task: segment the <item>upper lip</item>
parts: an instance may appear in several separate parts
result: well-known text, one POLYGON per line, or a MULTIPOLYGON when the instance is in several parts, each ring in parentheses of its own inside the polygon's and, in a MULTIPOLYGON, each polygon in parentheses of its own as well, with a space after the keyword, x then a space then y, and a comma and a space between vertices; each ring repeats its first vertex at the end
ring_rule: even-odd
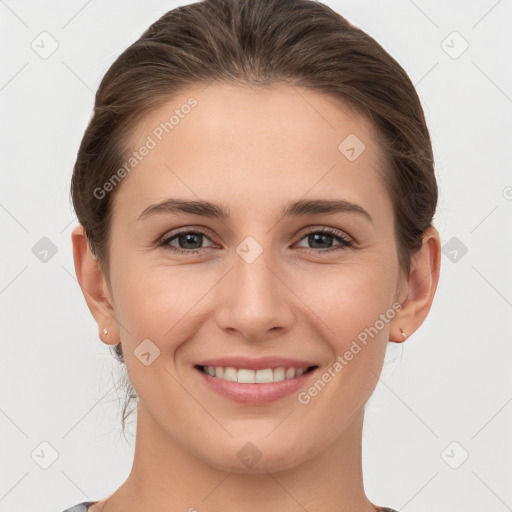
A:
POLYGON ((307 361, 289 358, 274 356, 268 356, 257 358, 251 358, 243 356, 230 357, 226 357, 204 360, 198 363, 197 366, 233 367, 239 369, 248 369, 257 370, 270 368, 274 369, 279 367, 292 368, 290 367, 307 369, 312 366, 316 366, 314 363, 307 361))

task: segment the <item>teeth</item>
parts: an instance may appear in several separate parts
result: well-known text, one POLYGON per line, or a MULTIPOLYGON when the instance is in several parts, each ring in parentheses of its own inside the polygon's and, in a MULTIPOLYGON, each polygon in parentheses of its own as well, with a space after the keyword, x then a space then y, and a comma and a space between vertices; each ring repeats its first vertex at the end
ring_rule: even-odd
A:
POLYGON ((222 367, 204 366, 203 369, 208 375, 230 381, 242 383, 269 383, 276 382, 301 376, 305 372, 305 368, 296 368, 292 367, 288 368, 281 367, 273 369, 270 368, 257 370, 245 369, 237 369, 233 367, 222 367))
POLYGON ((237 379, 239 383, 255 383, 255 376, 256 372, 252 370, 246 369, 239 369, 238 372, 237 379))
MULTIPOLYGON (((251 371, 251 373, 254 373, 255 383, 269 383, 274 382, 273 370, 271 369, 264 369, 256 371, 251 371)), ((239 372, 239 380, 240 378, 240 370, 239 372)))
POLYGON ((275 382, 285 380, 285 369, 284 367, 280 367, 273 370, 273 381, 275 382))
MULTIPOLYGON (((222 378, 229 381, 237 382, 237 372, 235 368, 229 367, 224 369, 224 374, 222 378)), ((207 369, 210 367, 206 367, 207 369)), ((212 376, 216 376, 216 373, 215 375, 212 376)))

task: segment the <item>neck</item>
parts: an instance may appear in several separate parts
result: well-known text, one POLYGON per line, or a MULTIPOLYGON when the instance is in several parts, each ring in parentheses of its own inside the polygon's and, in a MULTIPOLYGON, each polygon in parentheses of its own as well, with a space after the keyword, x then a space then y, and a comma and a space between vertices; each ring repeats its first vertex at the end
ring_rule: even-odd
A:
POLYGON ((328 449, 288 469, 274 472, 266 471, 258 473, 238 473, 226 471, 207 464, 196 455, 185 450, 175 439, 171 439, 157 424, 139 401, 134 462, 129 477, 119 489, 105 502, 99 502, 97 507, 90 508, 91 512, 132 512, 144 510, 160 510, 198 512, 212 512, 220 510, 227 512, 259 512, 263 510, 285 512, 297 511, 298 507, 308 510, 322 510, 326 512, 374 512, 379 509, 367 499, 363 488, 361 455, 362 441, 363 411, 354 418, 346 429, 328 449))

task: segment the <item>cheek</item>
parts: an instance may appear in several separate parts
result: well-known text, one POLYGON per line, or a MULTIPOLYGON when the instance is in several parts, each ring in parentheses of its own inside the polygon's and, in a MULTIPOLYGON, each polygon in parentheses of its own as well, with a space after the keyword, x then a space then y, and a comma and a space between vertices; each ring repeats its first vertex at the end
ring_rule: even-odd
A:
MULTIPOLYGON (((121 336, 126 367, 132 384, 138 395, 149 409, 158 404, 169 402, 173 403, 173 413, 179 414, 181 418, 187 418, 194 412, 189 401, 182 399, 182 388, 178 385, 173 362, 178 347, 194 336, 195 320, 194 306, 205 293, 202 287, 178 269, 144 268, 141 264, 138 268, 127 266, 117 272, 117 288, 116 315, 122 325, 121 336)), ((152 411, 156 417, 159 413, 157 408, 152 411)))
POLYGON ((368 258, 368 264, 363 265, 362 261, 334 269, 329 273, 319 271, 314 279, 303 280, 301 291, 297 293, 320 320, 315 323, 321 330, 320 337, 329 344, 331 351, 331 361, 327 363, 328 368, 319 375, 320 382, 315 389, 307 390, 302 403, 316 402, 319 407, 329 408, 329 404, 336 404, 331 413, 341 422, 346 421, 347 411, 356 411, 366 402, 376 385, 381 369, 387 345, 390 323, 396 314, 393 291, 397 276, 394 259, 390 259, 389 264, 379 266, 376 258, 368 258))
POLYGON ((330 328, 323 331, 324 342, 330 344, 331 358, 308 388, 303 389, 297 397, 305 424, 305 430, 314 429, 321 417, 324 441, 327 445, 339 436, 362 409, 374 391, 381 371, 388 340, 389 323, 396 313, 387 297, 377 294, 378 284, 374 280, 368 282, 368 287, 348 286, 342 291, 335 293, 334 286, 330 291, 330 299, 326 301, 324 310, 318 309, 323 322, 330 328))
POLYGON ((392 259, 389 264, 382 265, 382 256, 376 257, 367 254, 363 258, 356 257, 332 268, 317 268, 314 272, 304 273, 296 278, 292 286, 305 305, 303 311, 305 315, 311 316, 312 312, 317 315, 323 325, 323 335, 330 340, 337 353, 345 350, 350 341, 359 337, 364 339, 364 332, 378 322, 377 327, 386 336, 389 322, 382 323, 379 319, 384 315, 390 316, 395 312, 392 308, 397 276, 397 270, 392 259), (308 308, 311 312, 307 313, 308 308))
POLYGON ((135 262, 131 265, 126 265, 116 273, 117 284, 116 315, 123 327, 122 336, 123 345, 133 351, 144 339, 150 339, 162 352, 173 353, 179 345, 192 337, 198 325, 199 315, 204 314, 204 307, 212 301, 208 294, 220 279, 216 272, 208 271, 200 271, 192 265, 171 266, 159 265, 148 267, 135 262))

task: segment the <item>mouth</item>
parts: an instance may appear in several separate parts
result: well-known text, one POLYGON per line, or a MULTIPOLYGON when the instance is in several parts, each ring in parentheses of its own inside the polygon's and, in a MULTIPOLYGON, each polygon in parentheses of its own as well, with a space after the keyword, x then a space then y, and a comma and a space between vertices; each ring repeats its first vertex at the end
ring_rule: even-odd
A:
POLYGON ((198 385, 204 386, 216 395, 232 402, 248 406, 263 406, 279 400, 298 392, 302 388, 311 384, 309 383, 319 371, 318 365, 264 367, 264 363, 260 362, 257 369, 230 366, 194 365, 194 371, 199 378, 198 385))
POLYGON ((306 367, 286 367, 282 366, 274 368, 264 368, 256 370, 245 368, 226 367, 218 366, 195 365, 195 368, 207 375, 216 379, 243 384, 269 384, 289 380, 296 379, 315 370, 318 366, 315 365, 306 367))

